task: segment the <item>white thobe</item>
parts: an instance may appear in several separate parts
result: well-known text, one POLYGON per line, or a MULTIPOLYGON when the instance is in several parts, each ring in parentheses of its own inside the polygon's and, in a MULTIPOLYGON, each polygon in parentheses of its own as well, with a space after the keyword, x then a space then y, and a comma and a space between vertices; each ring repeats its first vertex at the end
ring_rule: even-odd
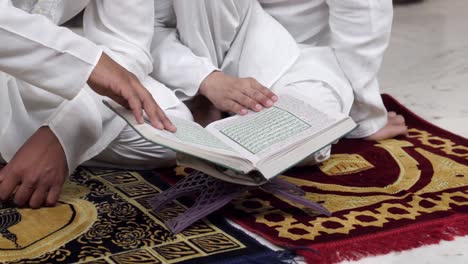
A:
MULTIPOLYGON (((342 73, 331 49, 326 47, 314 49, 298 45, 284 27, 262 9, 258 2, 246 0, 226 0, 224 1, 174 1, 173 10, 177 19, 177 33, 174 28, 174 14, 171 10, 171 2, 165 2, 165 9, 161 9, 161 1, 157 1, 157 18, 155 34, 162 31, 166 36, 156 35, 153 41, 153 54, 155 62, 154 76, 173 88, 182 98, 187 99, 196 94, 201 81, 216 68, 233 76, 254 78, 277 93, 297 93, 310 104, 326 112, 349 112, 353 96, 351 87, 342 73)), ((330 146, 310 156, 307 160, 307 165, 321 162, 329 157, 330 146)))
POLYGON ((381 98, 377 75, 381 65, 384 53, 389 43, 393 16, 393 8, 391 0, 364 1, 360 0, 297 0, 293 1, 281 0, 259 0, 263 8, 276 19, 288 30, 298 43, 310 46, 328 46, 332 48, 341 69, 353 88, 354 98, 350 115, 359 124, 358 128, 348 136, 358 138, 369 136, 387 124, 387 112, 381 98))
MULTIPOLYGON (((232 16, 234 6, 228 1, 221 0, 223 6, 209 11, 215 24, 226 25, 223 29, 213 33, 213 42, 198 49, 188 42, 187 38, 200 39, 199 28, 208 28, 214 26, 209 24, 200 25, 191 9, 194 5, 182 1, 174 0, 175 9, 171 7, 172 1, 156 0, 156 12, 155 37, 152 51, 155 62, 153 75, 184 96, 189 97, 195 95, 204 78, 215 69, 226 70, 223 53, 219 53, 229 47, 229 54, 235 54, 244 68, 243 75, 236 71, 227 73, 240 77, 251 76, 268 86, 276 81, 275 86, 287 85, 295 82, 320 81, 326 84, 338 95, 341 111, 352 116, 360 126, 349 137, 364 137, 374 133, 386 124, 386 111, 381 99, 378 83, 376 78, 389 37, 392 17, 391 0, 373 1, 346 1, 302 0, 295 1, 279 0, 260 0, 259 2, 267 13, 274 17, 290 33, 286 35, 282 29, 276 25, 262 21, 249 21, 250 31, 261 33, 247 38, 243 46, 230 46, 229 40, 240 27, 242 16, 232 16), (294 68, 294 72, 289 71, 287 76, 278 77, 285 71, 269 71, 267 75, 258 74, 255 68, 267 68, 280 69, 287 66, 294 68), (280 55, 287 53, 292 58, 297 46, 300 50, 299 59, 295 66, 280 55), (292 45, 289 40, 292 35, 298 45, 292 45), (203 53, 203 49, 210 50, 212 54, 203 53), (264 51, 269 52, 268 56, 260 56, 264 51), (178 37, 175 27, 180 31, 178 37)), ((309 90, 306 95, 314 97, 321 96, 315 91, 309 90)), ((255 16, 266 17, 258 9, 255 16)), ((203 1, 206 5, 211 1, 203 1)))
MULTIPOLYGON (((94 93, 85 83, 94 68, 103 50, 116 61, 139 78, 163 109, 171 109, 180 105, 180 102, 169 89, 147 76, 152 70, 152 61, 149 49, 153 33, 153 25, 147 22, 153 20, 154 14, 153 3, 145 0, 135 1, 47 1, 55 4, 33 9, 39 14, 31 14, 14 7, 8 0, 0 0, 0 38, 2 42, 0 50, 0 153, 7 162, 25 141, 40 127, 46 125, 50 127, 61 143, 66 155, 70 173, 81 163, 94 157, 114 143, 119 147, 126 142, 120 137, 126 123, 101 104, 102 97, 94 93), (53 23, 60 23, 81 11, 85 7, 84 22, 84 38, 53 23)), ((110 156, 101 156, 99 160, 125 163, 122 157, 110 156)), ((132 137, 131 141, 138 145, 146 144, 132 137)), ((150 144, 144 147, 150 149, 150 144)))
MULTIPOLYGON (((246 38, 234 38, 240 26, 243 14, 236 13, 237 17, 232 17, 232 21, 235 25, 228 27, 218 28, 216 40, 204 47, 197 48, 189 43, 187 38, 194 38, 203 39, 202 33, 207 33, 210 29, 206 28, 205 32, 198 32, 197 28, 203 30, 204 26, 200 16, 203 7, 196 1, 192 3, 188 1, 156 0, 155 4, 156 8, 155 33, 153 40, 152 53, 154 61, 154 67, 153 76, 174 90, 180 98, 184 100, 193 97, 197 92, 202 81, 214 70, 221 69, 231 75, 241 77, 254 77, 260 82, 267 86, 273 85, 294 63, 299 55, 299 50, 293 38, 274 19, 264 13, 248 17, 252 19, 249 24, 260 26, 242 27, 242 34, 246 38), (177 10, 177 22, 174 10, 177 10), (199 9, 192 12, 191 8, 199 9), (263 67, 266 63, 270 67, 263 67), (275 54, 274 60, 271 54, 275 54)), ((235 13, 239 5, 245 5, 246 1, 230 2, 229 9, 235 13)), ((222 19, 223 12, 219 12, 218 16, 222 19)))

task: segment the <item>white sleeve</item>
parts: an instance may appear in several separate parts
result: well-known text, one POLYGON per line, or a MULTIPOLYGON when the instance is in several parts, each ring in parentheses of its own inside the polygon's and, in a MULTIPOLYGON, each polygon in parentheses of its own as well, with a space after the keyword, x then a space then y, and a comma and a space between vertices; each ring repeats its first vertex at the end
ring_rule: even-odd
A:
POLYGON ((154 18, 154 2, 146 0, 137 0, 131 1, 117 0, 99 0, 97 1, 90 1, 85 11, 83 20, 85 37, 97 44, 105 47, 105 52, 117 62, 140 79, 145 78, 152 70, 153 65, 150 50, 151 43, 154 30, 153 24, 154 18))
POLYGON ((178 97, 184 100, 188 99, 196 95, 203 80, 212 72, 219 69, 207 58, 196 56, 191 49, 181 43, 176 28, 176 17, 174 13, 172 0, 155 0, 155 12, 154 35, 151 50, 154 62, 154 64, 152 76, 166 85, 177 93, 178 97))
MULTIPOLYGON (((85 37, 101 46, 108 55, 125 68, 137 76, 141 81, 147 78, 152 69, 152 62, 149 50, 152 37, 154 16, 153 1, 143 0, 135 0, 131 1, 123 0, 96 0, 90 2, 85 10, 84 19, 84 31, 85 37)), ((66 153, 70 172, 83 162, 92 158, 98 154, 96 150, 104 150, 120 132, 125 123, 101 103, 100 97, 89 89, 84 89, 77 98, 60 107, 49 121, 49 125, 59 139, 66 153)))
POLYGON ((375 0, 371 1, 351 0, 344 1, 340 0, 327 0, 330 12, 331 45, 335 52, 337 59, 353 88, 355 99, 351 111, 351 116, 360 125, 349 137, 365 137, 374 133, 385 125, 387 121, 387 112, 381 98, 377 76, 380 69, 384 53, 388 45, 390 36, 393 16, 392 0, 375 0))
POLYGON ((100 58, 102 51, 97 45, 65 28, 57 26, 41 15, 32 15, 12 6, 10 0, 0 0, 0 70, 13 76, 64 98, 73 99, 85 85, 92 71, 100 58))

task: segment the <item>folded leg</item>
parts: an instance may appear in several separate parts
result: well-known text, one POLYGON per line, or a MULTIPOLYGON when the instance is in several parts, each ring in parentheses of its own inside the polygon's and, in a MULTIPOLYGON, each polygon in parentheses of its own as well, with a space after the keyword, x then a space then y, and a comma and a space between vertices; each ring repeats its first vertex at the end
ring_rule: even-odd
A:
MULTIPOLYGON (((117 137, 110 144, 106 149, 90 161, 86 162, 84 165, 102 167, 108 167, 128 169, 148 169, 166 167, 175 165, 175 159, 176 153, 168 148, 155 144, 141 137, 134 129, 127 125, 117 137)), ((193 119, 190 111, 184 103, 180 102, 175 106, 165 110, 166 114, 189 120, 193 119)))

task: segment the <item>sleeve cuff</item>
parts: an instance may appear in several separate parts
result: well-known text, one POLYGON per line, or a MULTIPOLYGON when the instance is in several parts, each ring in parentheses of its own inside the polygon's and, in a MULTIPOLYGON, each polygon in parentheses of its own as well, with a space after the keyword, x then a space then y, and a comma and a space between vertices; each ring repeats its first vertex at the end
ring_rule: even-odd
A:
POLYGON ((84 161, 92 158, 86 156, 88 151, 98 140, 102 133, 102 122, 99 114, 99 110, 94 106, 92 98, 90 98, 86 91, 81 91, 73 101, 66 101, 60 105, 56 112, 52 115, 44 125, 49 127, 54 133, 60 142, 65 153, 70 174, 84 161))
POLYGON ((181 100, 186 100, 190 99, 196 95, 197 95, 200 88, 201 84, 209 75, 215 71, 220 71, 220 69, 216 67, 207 61, 203 61, 202 64, 194 68, 198 69, 187 74, 186 79, 186 84, 180 88, 175 88, 174 91, 181 100))

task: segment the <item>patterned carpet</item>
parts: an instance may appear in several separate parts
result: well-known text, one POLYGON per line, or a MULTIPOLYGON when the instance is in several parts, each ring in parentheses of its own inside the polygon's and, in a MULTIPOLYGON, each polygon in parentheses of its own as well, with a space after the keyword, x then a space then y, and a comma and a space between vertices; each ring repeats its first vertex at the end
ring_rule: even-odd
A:
POLYGON ((280 263, 278 253, 271 251, 236 229, 228 225, 223 218, 217 215, 199 222, 175 237, 161 224, 164 219, 171 218, 185 209, 184 205, 178 201, 156 215, 150 211, 147 200, 167 185, 151 172, 137 172, 80 168, 66 185, 58 206, 36 210, 16 208, 12 205, 0 204, 0 263, 105 263, 121 264, 138 263, 216 263, 228 261, 232 263, 244 263, 250 261, 265 260, 269 263, 280 263))

